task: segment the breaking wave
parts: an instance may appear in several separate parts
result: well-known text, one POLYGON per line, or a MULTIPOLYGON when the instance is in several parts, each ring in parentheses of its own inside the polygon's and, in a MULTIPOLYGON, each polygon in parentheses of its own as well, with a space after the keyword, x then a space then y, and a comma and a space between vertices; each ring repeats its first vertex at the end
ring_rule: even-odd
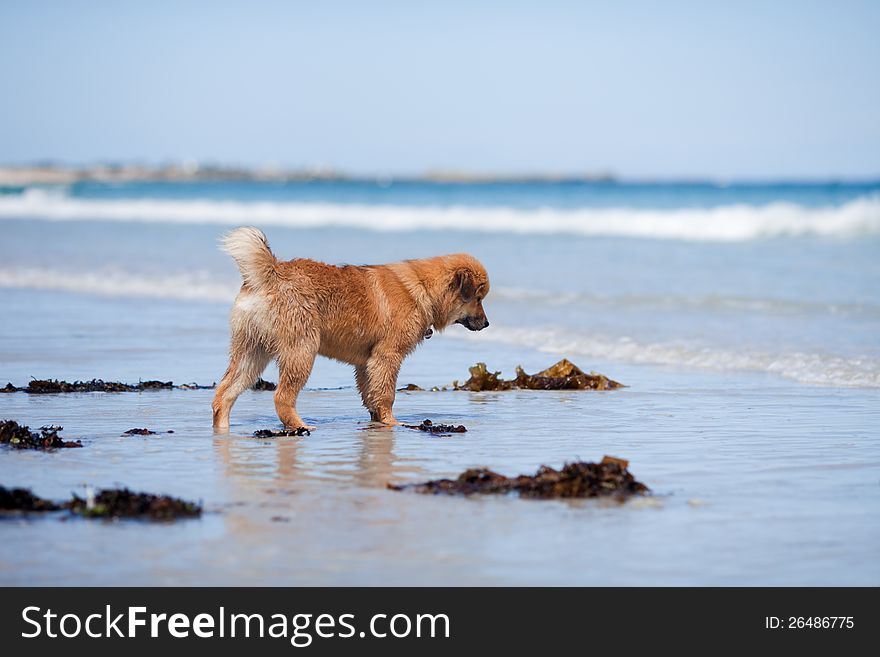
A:
MULTIPOLYGON (((741 350, 734 350, 667 343, 641 343, 626 337, 616 338, 576 335, 549 329, 493 327, 492 331, 480 335, 479 339, 536 349, 545 352, 641 364, 659 365, 715 371, 745 370, 771 373, 800 383, 839 387, 880 387, 880 359, 870 357, 852 358, 803 352, 775 353, 741 350)), ((470 334, 448 332, 449 337, 468 340, 477 338, 470 334)))
POLYGON ((840 206, 808 207, 787 202, 777 202, 760 206, 740 204, 701 209, 697 208, 663 209, 594 208, 565 209, 557 208, 523 209, 507 207, 384 205, 301 202, 273 202, 218 200, 138 199, 101 199, 73 197, 57 190, 30 187, 21 194, 0 196, 0 218, 29 218, 45 220, 86 220, 228 225, 251 224, 300 228, 341 227, 386 232, 454 230, 466 232, 627 237, 657 239, 720 242, 735 242, 778 237, 811 236, 846 238, 880 234, 880 196, 859 197, 840 206))

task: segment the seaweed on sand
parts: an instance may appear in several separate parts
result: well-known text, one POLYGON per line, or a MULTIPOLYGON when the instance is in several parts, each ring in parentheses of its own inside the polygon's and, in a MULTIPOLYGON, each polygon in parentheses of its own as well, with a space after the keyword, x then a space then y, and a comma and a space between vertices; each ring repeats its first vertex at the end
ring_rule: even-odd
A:
POLYGON ((251 390, 258 391, 272 391, 276 390, 277 386, 275 383, 260 378, 251 386, 251 390))
POLYGON ((59 426, 47 426, 41 427, 39 433, 30 431, 28 426, 23 426, 12 420, 2 420, 0 424, 0 444, 7 444, 14 448, 46 450, 58 448, 77 448, 82 446, 81 441, 66 441, 57 435, 63 428, 59 426))
POLYGON ((131 385, 119 382, 106 382, 100 379, 94 379, 90 381, 76 381, 72 383, 61 380, 49 379, 47 380, 31 380, 23 390, 28 393, 41 394, 87 392, 127 392, 173 388, 173 384, 170 380, 166 382, 158 381, 142 381, 135 385, 131 385))
POLYGON ((253 435, 256 437, 264 438, 275 437, 291 437, 306 436, 310 435, 310 431, 304 427, 299 427, 295 429, 284 429, 277 431, 266 429, 255 431, 253 435))
POLYGON ((105 391, 103 392, 119 392, 130 391, 133 387, 117 382, 105 382, 99 379, 94 379, 88 382, 78 381, 71 383, 64 381, 51 379, 47 380, 31 380, 25 390, 27 393, 41 394, 105 391))
POLYGON ((435 424, 429 419, 425 419, 420 425, 402 425, 407 428, 414 429, 433 434, 439 434, 462 433, 467 432, 467 428, 462 425, 435 424))
POLYGON ((419 484, 399 485, 387 485, 391 490, 412 490, 419 493, 456 495, 493 494, 517 494, 523 497, 542 499, 567 498, 614 497, 623 499, 632 495, 648 493, 649 489, 643 484, 637 481, 628 470, 628 461, 606 455, 600 463, 578 462, 566 464, 560 471, 542 465, 534 476, 522 475, 510 478, 485 468, 475 468, 467 470, 455 479, 438 479, 419 484))
MULTIPOLYGON (((216 383, 208 386, 195 383, 183 384, 175 386, 172 381, 162 381, 156 380, 140 381, 136 384, 129 384, 113 381, 105 381, 101 379, 93 379, 89 381, 77 381, 71 382, 55 379, 35 380, 30 381, 26 387, 19 388, 10 383, 0 389, 0 393, 26 392, 34 394, 78 393, 87 392, 139 392, 151 390, 166 390, 170 389, 191 390, 199 390, 212 389, 216 388, 216 383)), ((274 384, 263 382, 267 389, 273 389, 274 384)))
POLYGON ((159 432, 153 431, 147 428, 133 428, 123 432, 122 436, 133 436, 137 435, 141 436, 152 435, 156 435, 160 433, 166 433, 171 434, 175 431, 170 430, 163 432, 159 432))
POLYGON ((8 489, 0 485, 0 512, 16 511, 35 512, 55 511, 60 509, 60 506, 50 501, 38 497, 32 494, 30 490, 19 488, 8 489))
MULTIPOLYGON (((411 383, 396 389, 399 392, 423 392, 426 390, 416 384, 411 383)), ((446 391, 448 387, 444 386, 433 386, 428 390, 432 392, 446 391)))
POLYGON ((161 382, 163 381, 150 380, 152 381, 143 381, 132 387, 137 391, 143 390, 166 389, 170 389, 174 387, 172 381, 161 382))
POLYGON ((535 374, 527 374, 520 365, 516 367, 516 377, 511 380, 502 379, 499 372, 489 372, 485 363, 481 362, 470 368, 471 377, 460 386, 457 381, 453 384, 455 390, 482 391, 502 391, 516 389, 545 390, 606 390, 624 387, 622 384, 596 372, 586 373, 567 359, 563 359, 550 367, 535 374))
POLYGON ((551 367, 532 375, 526 374, 520 365, 516 369, 517 376, 513 383, 517 388, 550 390, 565 389, 579 389, 606 390, 624 387, 623 385, 601 374, 594 372, 586 373, 566 359, 562 359, 551 367))
POLYGON ((193 383, 183 384, 178 385, 173 387, 177 389, 184 390, 199 390, 216 389, 216 381, 211 385, 200 385, 194 382, 193 383))
POLYGON ((57 503, 37 497, 26 489, 6 489, 0 485, 0 511, 41 512, 66 510, 73 514, 87 518, 143 518, 153 520, 167 521, 187 517, 199 517, 203 508, 198 504, 172 497, 133 492, 127 489, 108 489, 100 491, 83 499, 74 494, 70 500, 62 503, 57 503))
POLYGON ((492 391, 509 390, 513 388, 513 381, 504 380, 500 378, 501 371, 489 372, 485 363, 479 362, 474 366, 469 368, 470 378, 460 386, 456 380, 453 384, 454 390, 468 390, 476 392, 481 391, 492 391))
POLYGON ((198 504, 173 497, 133 492, 127 489, 106 489, 98 491, 93 497, 83 499, 75 495, 64 506, 73 513, 87 518, 143 518, 164 521, 185 517, 199 517, 203 508, 198 504))

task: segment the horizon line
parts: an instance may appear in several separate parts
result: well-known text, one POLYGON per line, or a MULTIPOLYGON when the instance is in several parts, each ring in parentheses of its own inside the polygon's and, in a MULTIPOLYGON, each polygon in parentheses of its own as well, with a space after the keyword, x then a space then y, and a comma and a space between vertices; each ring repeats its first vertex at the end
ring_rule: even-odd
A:
POLYGON ((218 181, 285 182, 365 182, 383 184, 398 182, 432 182, 442 184, 542 183, 673 184, 709 184, 716 185, 753 184, 880 184, 880 173, 871 175, 848 175, 830 174, 819 176, 773 175, 739 176, 685 175, 622 175, 607 169, 575 172, 522 170, 518 172, 486 171, 439 167, 409 173, 360 172, 323 165, 288 166, 271 164, 255 165, 227 163, 210 160, 167 159, 159 161, 102 159, 87 163, 42 158, 26 163, 0 163, 0 186, 13 186, 25 184, 70 184, 78 182, 203 182, 218 181))

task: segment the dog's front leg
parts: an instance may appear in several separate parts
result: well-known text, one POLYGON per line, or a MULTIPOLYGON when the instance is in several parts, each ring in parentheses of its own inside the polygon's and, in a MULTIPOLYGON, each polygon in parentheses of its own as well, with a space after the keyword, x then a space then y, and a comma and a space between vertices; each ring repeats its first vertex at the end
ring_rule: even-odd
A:
POLYGON ((358 390, 362 399, 363 404, 370 414, 371 421, 379 421, 377 412, 375 410, 375 402, 371 399, 368 381, 367 368, 365 365, 359 365, 355 367, 355 378, 358 390))
POLYGON ((300 392, 306 383, 312 368, 317 350, 313 350, 305 345, 297 345, 288 349, 278 358, 279 374, 279 380, 274 397, 276 412, 287 429, 305 428, 311 430, 315 429, 315 426, 306 425, 300 417, 297 411, 297 399, 300 392))
POLYGON ((387 425, 395 425, 400 423, 394 418, 392 410, 396 392, 397 378, 403 358, 398 353, 380 350, 374 350, 366 365, 367 397, 366 403, 371 414, 371 419, 387 425))

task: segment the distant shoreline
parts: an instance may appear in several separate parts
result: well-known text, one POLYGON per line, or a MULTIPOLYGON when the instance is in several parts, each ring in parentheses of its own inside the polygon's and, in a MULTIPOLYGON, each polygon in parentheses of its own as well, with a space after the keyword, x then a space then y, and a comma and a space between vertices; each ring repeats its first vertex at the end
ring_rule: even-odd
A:
POLYGON ((0 165, 0 187, 22 187, 32 185, 64 185, 85 182, 108 183, 158 182, 177 183, 200 182, 265 182, 269 183, 348 182, 387 185, 397 183, 476 184, 512 184, 535 183, 553 184, 582 183, 684 185, 826 185, 831 184, 854 185, 880 185, 880 175, 869 177, 785 178, 743 178, 718 180, 708 177, 686 177, 620 178, 609 172, 575 174, 553 173, 486 173, 450 170, 438 170, 417 174, 352 174, 328 168, 306 168, 294 169, 175 163, 160 165, 130 164, 67 165, 50 163, 30 165, 0 165))
POLYGON ((453 171, 434 171, 419 175, 400 176, 396 175, 354 175, 323 168, 301 169, 259 168, 207 165, 185 165, 175 164, 155 166, 135 164, 115 164, 77 167, 56 165, 0 166, 0 186, 20 186, 36 184, 70 184, 80 182, 230 182, 234 181, 253 182, 307 182, 314 181, 388 183, 405 181, 446 183, 603 182, 617 182, 612 174, 557 175, 553 174, 487 174, 453 171))

